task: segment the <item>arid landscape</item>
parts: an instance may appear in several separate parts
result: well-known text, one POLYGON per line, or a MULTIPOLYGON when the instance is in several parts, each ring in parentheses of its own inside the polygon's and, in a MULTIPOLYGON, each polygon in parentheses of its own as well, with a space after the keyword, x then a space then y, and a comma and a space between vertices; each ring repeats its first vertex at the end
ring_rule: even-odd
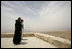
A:
MULTIPOLYGON (((70 40, 71 40, 71 31, 53 31, 51 32, 38 32, 41 33, 46 34, 58 37, 64 38, 70 40)), ((13 34, 1 34, 1 37, 4 38, 6 37, 7 38, 13 37, 13 34)), ((31 35, 22 35, 25 36, 33 36, 35 35, 28 33, 31 35)))

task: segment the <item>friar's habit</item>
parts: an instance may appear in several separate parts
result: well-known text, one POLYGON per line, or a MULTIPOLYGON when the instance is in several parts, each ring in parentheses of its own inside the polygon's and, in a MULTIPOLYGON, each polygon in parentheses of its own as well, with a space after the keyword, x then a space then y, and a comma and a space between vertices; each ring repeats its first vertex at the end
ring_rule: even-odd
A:
POLYGON ((16 20, 15 27, 15 31, 13 39, 13 43, 15 44, 19 44, 21 42, 21 38, 22 30, 22 25, 20 21, 16 20))

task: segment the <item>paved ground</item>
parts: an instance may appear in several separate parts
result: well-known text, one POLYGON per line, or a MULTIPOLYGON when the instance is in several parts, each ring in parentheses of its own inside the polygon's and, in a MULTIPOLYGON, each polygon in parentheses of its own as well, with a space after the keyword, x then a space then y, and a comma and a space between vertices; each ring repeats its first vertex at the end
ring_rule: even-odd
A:
POLYGON ((13 39, 11 38, 1 38, 1 48, 57 48, 55 46, 42 40, 35 37, 23 37, 23 39, 21 43, 22 44, 16 45, 13 44, 13 39))

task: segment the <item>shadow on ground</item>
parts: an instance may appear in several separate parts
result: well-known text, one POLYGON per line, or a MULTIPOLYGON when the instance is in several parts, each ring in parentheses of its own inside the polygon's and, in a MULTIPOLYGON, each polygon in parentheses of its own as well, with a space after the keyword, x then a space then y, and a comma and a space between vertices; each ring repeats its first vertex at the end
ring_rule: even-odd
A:
MULTIPOLYGON (((24 45, 28 43, 26 42, 21 41, 19 44, 13 44, 16 45, 24 45)), ((29 40, 27 39, 21 39, 24 40, 29 40)))
POLYGON ((29 40, 27 39, 21 39, 24 40, 29 40))

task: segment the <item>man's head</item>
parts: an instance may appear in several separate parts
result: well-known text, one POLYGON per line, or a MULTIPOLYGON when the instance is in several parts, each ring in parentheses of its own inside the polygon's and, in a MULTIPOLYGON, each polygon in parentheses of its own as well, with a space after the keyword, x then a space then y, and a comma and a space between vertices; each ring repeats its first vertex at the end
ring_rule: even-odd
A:
POLYGON ((21 21, 21 17, 20 18, 19 16, 18 21, 21 21))

